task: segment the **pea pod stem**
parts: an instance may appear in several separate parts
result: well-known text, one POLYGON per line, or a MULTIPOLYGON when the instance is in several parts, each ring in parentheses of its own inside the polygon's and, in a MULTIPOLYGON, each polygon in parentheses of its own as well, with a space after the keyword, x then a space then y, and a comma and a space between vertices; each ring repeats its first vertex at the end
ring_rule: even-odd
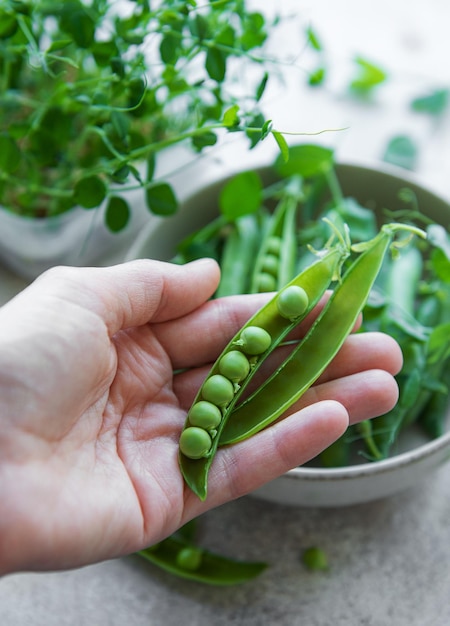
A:
POLYGON ((390 225, 382 228, 378 235, 364 246, 364 251, 352 264, 333 293, 328 302, 305 337, 289 356, 265 382, 258 389, 239 405, 235 407, 220 434, 220 445, 235 443, 255 434, 275 421, 304 394, 307 389, 313 384, 335 356, 354 326, 360 313, 366 302, 373 284, 381 267, 386 252, 391 244, 394 234, 398 229, 390 225))

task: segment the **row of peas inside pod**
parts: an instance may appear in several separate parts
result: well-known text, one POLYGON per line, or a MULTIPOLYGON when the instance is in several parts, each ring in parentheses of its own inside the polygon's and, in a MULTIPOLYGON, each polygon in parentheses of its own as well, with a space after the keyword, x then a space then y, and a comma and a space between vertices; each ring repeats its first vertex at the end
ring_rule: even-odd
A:
MULTIPOLYGON (((243 384, 257 364, 259 357, 269 350, 272 343, 272 337, 266 329, 253 325, 245 326, 231 345, 232 347, 221 356, 217 363, 217 373, 212 373, 203 384, 199 398, 190 409, 187 420, 187 425, 180 437, 180 450, 183 455, 191 459, 197 459, 208 456, 211 451, 213 442, 226 410, 243 389, 243 384)), ((276 300, 277 309, 281 317, 292 322, 300 318, 308 308, 308 296, 304 289, 297 285, 290 285, 281 291, 276 300)))

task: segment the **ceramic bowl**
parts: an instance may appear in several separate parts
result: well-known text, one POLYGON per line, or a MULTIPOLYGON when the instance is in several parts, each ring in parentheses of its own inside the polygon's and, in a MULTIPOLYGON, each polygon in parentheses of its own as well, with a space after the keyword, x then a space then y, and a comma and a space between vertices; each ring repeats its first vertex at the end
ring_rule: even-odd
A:
MULTIPOLYGON (((447 418, 447 428, 444 435, 432 441, 426 439, 412 428, 401 437, 397 454, 385 460, 372 463, 367 462, 340 468, 327 468, 301 467, 293 469, 257 490, 252 495, 269 501, 288 505, 330 507, 351 505, 390 496, 416 484, 445 462, 450 460, 450 411, 447 418)), ((430 191, 413 176, 403 170, 393 167, 350 164, 337 164, 336 170, 344 195, 353 196, 364 206, 372 207, 375 211, 394 206, 400 208, 398 194, 401 189, 407 187, 415 193, 421 210, 434 220, 447 226, 450 221, 450 203, 430 191)), ((129 250, 126 259, 145 258, 168 260, 173 256, 177 243, 186 235, 205 224, 217 215, 217 198, 220 190, 229 177, 213 182, 190 197, 184 202, 176 215, 142 231, 129 250)), ((276 177, 270 167, 257 168, 263 179, 268 183, 276 177)))

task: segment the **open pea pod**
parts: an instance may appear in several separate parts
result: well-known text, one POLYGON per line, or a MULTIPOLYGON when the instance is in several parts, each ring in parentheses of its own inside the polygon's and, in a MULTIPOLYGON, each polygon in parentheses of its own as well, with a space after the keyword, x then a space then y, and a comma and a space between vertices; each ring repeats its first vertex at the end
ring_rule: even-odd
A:
POLYGON ((247 438, 262 430, 277 419, 304 394, 331 362, 352 330, 362 309, 365 304, 382 264, 385 254, 391 243, 395 232, 402 229, 411 230, 408 226, 400 224, 385 225, 374 239, 359 246, 364 252, 353 261, 322 311, 306 335, 289 356, 259 388, 238 406, 234 406, 232 411, 220 434, 219 445, 231 444, 247 438))
POLYGON ((186 483, 203 501, 206 497, 208 472, 213 460, 222 431, 233 408, 259 367, 269 355, 307 314, 312 310, 338 273, 343 262, 349 253, 348 247, 340 242, 327 251, 322 257, 307 268, 291 281, 272 299, 252 316, 229 343, 216 361, 198 392, 190 409, 180 439, 179 465, 186 483), (283 294, 289 294, 292 288, 301 290, 308 297, 300 314, 296 314, 291 311, 280 313, 280 301, 289 310, 290 303, 283 302, 283 294), (248 361, 248 370, 234 380, 231 374, 224 375, 223 364, 237 356, 248 361), (259 331, 256 335, 263 333, 263 339, 268 336, 268 343, 255 348, 254 341, 258 342, 260 337, 252 336, 252 331, 259 331), (221 383, 219 389, 215 388, 215 383, 221 383))

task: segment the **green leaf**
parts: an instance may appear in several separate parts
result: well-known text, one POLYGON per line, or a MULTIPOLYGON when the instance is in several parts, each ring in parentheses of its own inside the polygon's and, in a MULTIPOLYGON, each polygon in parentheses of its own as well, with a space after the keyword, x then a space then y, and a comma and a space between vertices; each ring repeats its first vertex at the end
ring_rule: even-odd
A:
POLYGON ((91 49, 94 56, 95 60, 99 66, 106 67, 110 65, 111 59, 119 55, 119 51, 117 46, 114 41, 110 40, 111 41, 105 41, 95 42, 91 49))
POLYGON ((417 159, 417 148, 411 137, 400 135, 390 139, 384 153, 383 158, 384 161, 404 168, 412 171, 415 168, 417 159))
POLYGON ((112 173, 111 178, 113 181, 119 184, 124 184, 128 178, 128 177, 130 173, 130 168, 125 162, 125 164, 118 168, 112 173))
POLYGON ((102 179, 97 176, 93 175, 92 176, 88 176, 81 179, 75 184, 74 191, 74 199, 77 204, 86 209, 90 209, 98 207, 102 203, 106 196, 106 186, 102 179))
POLYGON ((313 144, 301 144, 303 145, 291 146, 289 149, 289 159, 286 163, 283 156, 278 157, 275 164, 275 168, 281 176, 286 177, 297 174, 306 178, 329 171, 333 165, 333 150, 328 148, 313 144))
POLYGON ((218 34, 215 38, 216 43, 222 46, 233 47, 235 44, 235 31, 231 25, 227 24, 218 34))
POLYGON ((224 80, 226 72, 226 55, 219 49, 215 47, 208 48, 205 64, 205 68, 209 76, 214 80, 218 82, 222 82, 224 80))
POLYGON ((107 205, 104 218, 107 228, 112 232, 116 233, 122 231, 126 226, 128 224, 131 212, 128 203, 123 198, 116 196, 111 196, 107 205))
POLYGON ((442 225, 438 224, 431 224, 426 229, 428 241, 435 247, 441 249, 445 254, 448 260, 450 261, 450 235, 447 231, 442 225))
POLYGON ((446 360, 450 355, 450 322, 446 322, 435 327, 430 336, 428 344, 428 361, 435 364, 438 360, 442 361, 446 360))
POLYGON ((427 227, 427 238, 429 242, 433 247, 431 254, 431 262, 433 270, 439 279, 448 284, 450 283, 450 236, 444 227, 438 224, 432 224, 427 227))
POLYGON ((269 76, 268 72, 265 72, 264 75, 257 88, 255 98, 258 103, 261 99, 265 91, 268 82, 269 76))
POLYGON ((21 160, 21 152, 17 144, 12 137, 5 133, 1 133, 0 136, 0 171, 10 174, 18 168, 21 160))
POLYGON ((263 125, 261 131, 261 140, 264 140, 272 130, 273 126, 273 124, 272 120, 266 120, 263 125))
POLYGON ((16 16, 12 13, 2 10, 0 13, 0 39, 6 39, 12 37, 16 33, 18 26, 16 16))
POLYGON ((113 110, 111 114, 111 122, 116 133, 119 138, 123 140, 127 138, 129 130, 130 122, 129 117, 122 112, 113 110))
POLYGON ((189 25, 190 32, 202 42, 206 38, 210 37, 210 32, 208 20, 199 13, 195 13, 194 19, 190 20, 189 25))
POLYGON ((149 182, 153 179, 155 171, 156 165, 156 158, 154 153, 150 153, 147 158, 146 165, 147 165, 146 176, 146 181, 149 182))
MULTIPOLYGON (((264 117, 261 112, 257 112, 248 118, 246 125, 250 128, 253 129, 263 128, 266 122, 264 117)), ((250 141, 250 149, 254 148, 262 139, 261 134, 252 130, 247 130, 246 134, 250 141)))
POLYGON ((411 107, 414 111, 428 113, 434 115, 439 115, 443 113, 449 104, 450 96, 450 89, 439 89, 431 93, 414 99, 411 103, 411 107))
POLYGON ((69 2, 65 2, 62 11, 60 23, 63 30, 70 35, 80 48, 88 48, 94 43, 95 31, 96 27, 95 23, 85 7, 79 2, 73 0, 69 2))
POLYGON ((280 132, 276 131, 272 131, 272 134, 280 150, 282 159, 283 159, 284 163, 287 163, 289 159, 289 148, 285 138, 284 137, 280 132))
POLYGON ((260 208, 262 201, 262 191, 263 187, 259 175, 253 171, 249 171, 240 173, 229 180, 223 187, 219 196, 219 206, 222 214, 230 219, 235 219, 243 215, 254 213, 260 208))
POLYGON ((243 21, 244 31, 240 39, 242 49, 247 51, 262 46, 267 36, 264 29, 265 23, 265 18, 260 12, 254 12, 245 15, 245 19, 243 21))
POLYGON ((166 33, 162 39, 159 50, 162 62, 166 64, 171 64, 175 65, 178 55, 179 39, 174 35, 170 33, 166 33))
POLYGON ((367 94, 373 90, 377 86, 385 81, 387 77, 387 74, 380 67, 359 56, 354 59, 359 71, 357 76, 350 84, 350 89, 355 92, 362 94, 367 94))
POLYGON ((320 85, 325 81, 326 75, 326 69, 323 67, 319 67, 313 72, 309 74, 308 79, 308 84, 311 86, 316 86, 320 85))
POLYGON ((203 148, 215 145, 217 142, 217 135, 212 131, 204 131, 201 135, 197 135, 192 138, 192 143, 196 149, 201 151, 203 148))
POLYGON ((306 29, 307 40, 309 44, 314 50, 319 52, 323 50, 323 47, 314 29, 311 26, 306 29))
POLYGON ((152 185, 146 189, 146 201, 148 209, 154 214, 162 216, 169 216, 175 214, 178 208, 178 202, 171 186, 166 183, 157 183, 152 185))
POLYGON ((230 128, 238 126, 240 122, 240 119, 238 114, 239 110, 239 105, 233 105, 225 111, 223 117, 222 122, 225 127, 230 128))
POLYGON ((46 53, 50 53, 61 50, 68 46, 72 43, 72 39, 59 39, 53 41, 47 50, 46 53))

